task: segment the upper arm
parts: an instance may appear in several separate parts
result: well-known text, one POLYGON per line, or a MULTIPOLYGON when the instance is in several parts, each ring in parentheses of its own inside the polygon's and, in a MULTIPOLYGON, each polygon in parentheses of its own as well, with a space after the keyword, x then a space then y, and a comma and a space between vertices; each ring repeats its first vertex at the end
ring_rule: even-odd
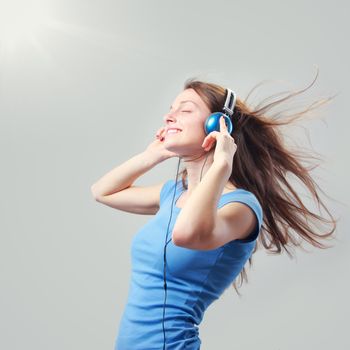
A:
POLYGON ((160 183, 152 186, 131 186, 120 191, 109 195, 96 197, 96 200, 101 203, 111 207, 119 210, 137 214, 149 215, 153 215, 157 213, 159 209, 160 205, 160 193, 163 186, 165 183, 164 181, 160 183))
POLYGON ((183 242, 178 245, 192 249, 205 250, 209 250, 218 248, 233 240, 240 239, 244 239, 248 237, 258 225, 258 220, 253 210, 246 204, 239 202, 231 202, 218 209, 213 228, 210 232, 205 232, 194 234, 188 242, 183 242))
POLYGON ((222 246, 231 241, 236 239, 243 240, 247 238, 254 230, 258 225, 258 221, 253 209, 244 203, 238 202, 232 202, 227 204, 218 210, 215 223, 214 229, 207 234, 209 245, 213 247, 212 249, 222 246))

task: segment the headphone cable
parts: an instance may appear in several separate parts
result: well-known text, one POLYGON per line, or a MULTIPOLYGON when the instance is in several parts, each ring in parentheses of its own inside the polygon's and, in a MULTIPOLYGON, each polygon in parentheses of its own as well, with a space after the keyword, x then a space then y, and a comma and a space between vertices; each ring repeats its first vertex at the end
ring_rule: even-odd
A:
MULTIPOLYGON (((165 350, 165 342, 166 344, 165 337, 165 329, 164 325, 165 311, 166 302, 167 294, 166 272, 166 249, 167 245, 172 239, 171 237, 168 242, 167 239, 169 230, 169 226, 171 221, 174 203, 175 196, 176 192, 176 188, 178 180, 178 176, 179 168, 181 157, 179 157, 178 160, 177 170, 175 184, 174 190, 171 207, 171 213, 170 218, 168 222, 167 231, 165 240, 164 251, 164 267, 163 271, 164 285, 164 289, 165 295, 163 307, 163 318, 162 322, 163 332, 163 341, 164 339, 163 346, 163 350, 165 350)), ((205 160, 202 167, 200 175, 200 180, 201 182, 203 169, 206 163, 209 153, 210 152, 208 152, 205 160)))

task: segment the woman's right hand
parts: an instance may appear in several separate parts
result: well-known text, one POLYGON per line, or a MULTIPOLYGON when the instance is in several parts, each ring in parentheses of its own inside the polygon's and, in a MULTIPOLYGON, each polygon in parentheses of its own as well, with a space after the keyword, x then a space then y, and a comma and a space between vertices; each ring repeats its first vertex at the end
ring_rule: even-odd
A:
POLYGON ((150 143, 146 149, 146 152, 153 154, 154 156, 159 158, 161 161, 165 160, 169 158, 178 156, 178 154, 167 150, 164 146, 165 131, 165 127, 162 127, 157 130, 156 135, 156 139, 150 143))

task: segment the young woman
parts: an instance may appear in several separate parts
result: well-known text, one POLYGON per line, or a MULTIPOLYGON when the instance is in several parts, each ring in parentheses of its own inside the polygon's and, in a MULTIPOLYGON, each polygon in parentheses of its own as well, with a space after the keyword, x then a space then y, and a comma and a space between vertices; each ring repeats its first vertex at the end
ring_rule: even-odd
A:
POLYGON ((317 185, 310 175, 311 169, 302 164, 302 155, 287 149, 277 127, 287 124, 304 114, 300 113, 282 121, 267 116, 265 112, 273 105, 287 98, 254 110, 237 97, 230 119, 233 127, 231 133, 223 117, 219 121, 220 129, 206 134, 204 126, 209 115, 222 110, 228 90, 216 84, 190 79, 185 82, 183 91, 175 98, 169 112, 164 117, 164 126, 157 131, 155 140, 143 151, 109 172, 92 186, 92 193, 97 201, 117 209, 138 214, 154 215, 150 221, 136 233, 132 241, 132 270, 127 304, 120 322, 118 336, 115 343, 115 350, 199 349, 201 344, 198 327, 208 306, 219 297, 240 274, 241 283, 246 276, 244 265, 248 261, 251 266, 252 255, 257 249, 258 234, 263 247, 275 253, 280 253, 284 248, 291 257, 286 245, 301 246, 298 237, 320 248, 327 248, 319 241, 332 235, 337 223, 318 196, 317 185), (185 163, 179 180, 170 179, 150 187, 133 186, 135 180, 158 164, 171 157, 177 157, 185 163), (311 193, 316 202, 326 210, 330 220, 307 209, 287 178, 290 174, 298 177, 311 193), (323 234, 314 231, 311 221, 332 224, 331 230, 323 234))

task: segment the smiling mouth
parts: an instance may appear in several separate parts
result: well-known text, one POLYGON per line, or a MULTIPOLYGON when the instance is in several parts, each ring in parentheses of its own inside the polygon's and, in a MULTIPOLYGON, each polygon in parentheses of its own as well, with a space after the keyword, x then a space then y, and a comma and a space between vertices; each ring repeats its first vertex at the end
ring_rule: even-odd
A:
POLYGON ((171 130, 167 131, 165 135, 167 136, 174 135, 178 134, 182 132, 182 130, 169 129, 171 130))

